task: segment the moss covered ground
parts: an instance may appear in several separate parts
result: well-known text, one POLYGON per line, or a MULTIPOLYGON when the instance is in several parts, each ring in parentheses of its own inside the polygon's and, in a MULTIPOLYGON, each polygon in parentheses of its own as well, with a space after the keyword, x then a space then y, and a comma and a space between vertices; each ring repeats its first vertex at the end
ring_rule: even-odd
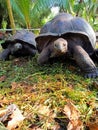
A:
POLYGON ((68 124, 68 122, 64 113, 64 105, 65 107, 67 101, 71 102, 76 106, 80 113, 80 118, 83 124, 85 130, 87 128, 90 121, 91 123, 91 119, 94 119, 93 123, 96 123, 97 117, 95 117, 95 113, 96 111, 98 115, 98 78, 94 79, 88 79, 84 78, 82 73, 73 61, 66 61, 65 63, 61 61, 57 61, 53 63, 42 66, 37 65, 37 56, 36 56, 32 58, 28 57, 12 58, 11 60, 7 61, 0 61, 0 105, 1 109, 6 107, 10 104, 17 104, 23 115, 24 115, 25 119, 18 129, 21 130, 54 130, 59 130, 58 127, 62 130, 66 130, 66 124, 68 124))

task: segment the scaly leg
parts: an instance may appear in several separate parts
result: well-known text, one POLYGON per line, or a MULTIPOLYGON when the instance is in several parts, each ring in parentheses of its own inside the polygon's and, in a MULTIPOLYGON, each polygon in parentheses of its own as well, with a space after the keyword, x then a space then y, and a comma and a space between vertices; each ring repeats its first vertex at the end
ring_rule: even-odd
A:
POLYGON ((73 50, 73 56, 77 63, 84 72, 85 73, 85 77, 92 78, 98 77, 98 70, 95 65, 91 58, 89 56, 87 52, 79 45, 74 45, 73 50))
POLYGON ((8 60, 9 58, 10 53, 10 49, 6 48, 8 49, 3 50, 3 51, 0 55, 0 60, 8 60))
POLYGON ((44 48, 40 54, 37 60, 37 61, 39 65, 43 65, 43 64, 47 63, 50 57, 50 51, 48 47, 46 48, 44 48))

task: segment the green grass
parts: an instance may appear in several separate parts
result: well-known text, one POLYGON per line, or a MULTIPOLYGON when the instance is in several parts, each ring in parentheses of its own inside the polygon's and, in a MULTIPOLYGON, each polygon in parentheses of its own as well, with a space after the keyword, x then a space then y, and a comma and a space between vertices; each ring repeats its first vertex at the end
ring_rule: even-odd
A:
MULTIPOLYGON (((23 112, 23 114, 26 118, 23 123, 20 127, 20 130, 29 130, 29 126, 34 126, 39 127, 44 130, 52 130, 55 125, 57 125, 57 123, 54 119, 54 117, 59 120, 63 118, 65 119, 64 113, 63 115, 62 115, 65 104, 66 104, 66 100, 71 100, 81 113, 81 120, 86 123, 93 115, 93 110, 95 107, 95 103, 97 98, 98 89, 94 84, 94 82, 98 82, 98 78, 96 79, 85 79, 79 70, 79 68, 72 63, 70 61, 65 63, 61 62, 57 62, 50 64, 45 65, 43 66, 39 66, 36 61, 37 57, 36 55, 34 58, 19 58, 13 59, 9 61, 0 61, 0 99, 3 107, 7 106, 11 103, 17 104, 19 107, 23 112), (45 106, 47 106, 49 110, 46 110, 46 114, 45 115, 45 110, 40 110, 45 106), (5 78, 1 81, 1 76, 5 78), (44 115, 40 112, 44 111, 44 115)), ((97 104, 98 106, 98 101, 97 104)))

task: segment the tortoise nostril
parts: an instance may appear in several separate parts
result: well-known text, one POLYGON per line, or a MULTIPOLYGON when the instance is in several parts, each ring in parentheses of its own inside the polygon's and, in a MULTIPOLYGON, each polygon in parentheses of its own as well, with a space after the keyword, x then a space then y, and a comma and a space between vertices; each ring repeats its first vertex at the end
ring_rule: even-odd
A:
POLYGON ((67 47, 67 44, 65 43, 63 43, 63 47, 67 47))
POLYGON ((66 46, 65 42, 64 44, 63 42, 63 46, 66 46))

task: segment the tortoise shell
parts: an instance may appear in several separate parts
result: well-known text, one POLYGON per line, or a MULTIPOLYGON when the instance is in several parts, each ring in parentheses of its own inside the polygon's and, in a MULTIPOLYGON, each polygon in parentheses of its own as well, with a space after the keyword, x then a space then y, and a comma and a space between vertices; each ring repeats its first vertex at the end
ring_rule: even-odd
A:
POLYGON ((33 33, 30 31, 25 30, 22 30, 18 31, 13 35, 7 39, 4 43, 1 44, 4 50, 5 49, 7 48, 9 44, 17 43, 18 42, 23 44, 24 43, 28 44, 29 45, 33 48, 35 49, 36 47, 35 37, 34 33, 33 33))
POLYGON ((95 33, 91 26, 90 25, 87 21, 80 17, 75 17, 70 14, 66 13, 61 13, 56 16, 50 21, 45 24, 41 29, 39 36, 37 36, 35 40, 36 40, 37 44, 38 51, 41 52, 43 49, 45 45, 45 44, 49 43, 50 40, 55 37, 63 37, 64 39, 64 35, 66 38, 66 36, 76 34, 77 36, 82 35, 84 39, 85 37, 86 39, 85 45, 84 45, 87 50, 85 51, 89 50, 88 52, 92 53, 92 52, 94 49, 96 45, 96 38, 95 33))

